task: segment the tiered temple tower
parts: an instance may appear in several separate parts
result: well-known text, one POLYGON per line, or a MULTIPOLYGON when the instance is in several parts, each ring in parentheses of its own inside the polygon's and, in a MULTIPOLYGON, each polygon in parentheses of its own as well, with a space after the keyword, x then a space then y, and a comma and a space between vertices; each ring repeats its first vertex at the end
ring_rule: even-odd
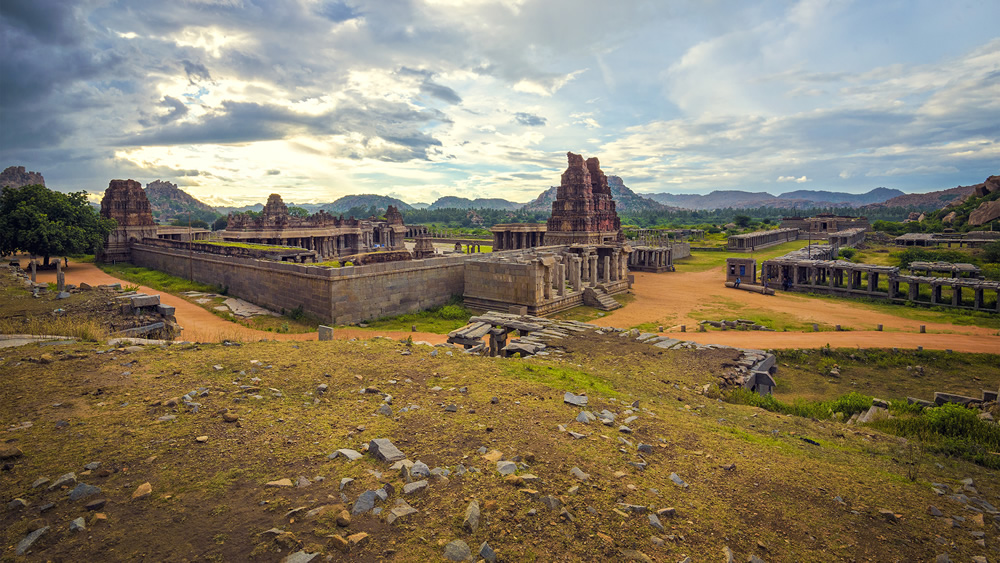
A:
POLYGON ((601 169, 597 158, 590 158, 585 163, 582 155, 567 153, 568 167, 562 175, 556 198, 552 205, 552 213, 547 223, 545 238, 545 245, 574 244, 604 244, 617 242, 621 240, 620 220, 617 215, 606 176, 601 169))
POLYGON ((151 212, 151 207, 144 190, 139 182, 131 180, 111 180, 102 200, 100 213, 102 217, 116 219, 117 228, 109 235, 103 250, 97 257, 99 261, 109 262, 130 261, 130 245, 133 241, 141 242, 143 238, 157 238, 157 228, 151 212))

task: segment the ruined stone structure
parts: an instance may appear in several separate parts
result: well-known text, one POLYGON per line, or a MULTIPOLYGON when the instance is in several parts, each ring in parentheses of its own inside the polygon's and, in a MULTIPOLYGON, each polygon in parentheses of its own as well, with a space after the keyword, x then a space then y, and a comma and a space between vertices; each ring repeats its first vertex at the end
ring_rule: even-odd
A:
POLYGON ((817 214, 816 216, 807 218, 799 217, 784 217, 780 224, 780 228, 794 228, 798 229, 802 238, 809 236, 813 238, 825 239, 829 234, 848 229, 859 228, 870 229, 870 224, 867 217, 841 216, 830 214, 817 214))
POLYGON ((493 235, 493 251, 518 250, 538 247, 547 245, 545 238, 548 225, 540 223, 512 223, 510 224, 498 224, 490 229, 493 235))
POLYGON ((464 298, 466 307, 475 310, 507 310, 512 306, 526 307, 527 314, 542 316, 585 304, 607 310, 620 306, 611 296, 628 290, 628 263, 629 246, 613 245, 568 245, 477 255, 466 263, 464 298))
MULTIPOLYGON (((1000 312, 1000 282, 988 281, 963 277, 935 277, 901 274, 900 268, 848 262, 834 259, 838 250, 835 246, 823 245, 812 247, 811 258, 807 249, 800 249, 762 264, 762 277, 767 277, 792 290, 878 298, 899 302, 912 302, 930 305, 947 306, 993 312, 1000 312)), ((931 271, 941 271, 932 267, 931 271)))
POLYGON ((703 240, 705 236, 705 231, 701 229, 685 229, 649 228, 627 228, 623 230, 625 239, 638 245, 655 246, 669 246, 673 241, 684 240, 703 240))
POLYGON ((673 249, 671 245, 665 246, 636 246, 632 247, 632 251, 629 255, 628 262, 629 269, 633 271, 640 271, 657 273, 669 271, 674 271, 673 258, 673 249))
POLYGON ((181 226, 172 226, 158 225, 156 232, 156 237, 160 239, 180 241, 207 240, 212 238, 212 231, 207 229, 193 228, 181 226))
POLYGON ((304 218, 291 216, 279 194, 271 194, 259 218, 245 214, 230 214, 227 229, 221 233, 225 241, 301 247, 316 252, 321 259, 331 259, 381 250, 405 251, 404 240, 406 229, 399 211, 393 206, 388 207, 385 220, 335 217, 323 211, 304 218))
POLYGON ((982 279, 980 268, 972 264, 964 263, 932 262, 916 261, 910 263, 909 267, 911 274, 917 275, 922 271, 927 277, 934 273, 943 273, 950 274, 950 277, 956 278, 961 277, 973 279, 982 279))
POLYGON ((424 234, 421 234, 416 236, 415 246, 412 252, 413 257, 416 259, 422 259, 432 257, 436 252, 431 239, 424 234))
POLYGON ((827 237, 831 244, 835 244, 840 247, 854 247, 864 242, 867 231, 864 227, 856 227, 858 228, 848 229, 831 233, 827 237))
POLYGON ((568 166, 561 178, 561 183, 557 190, 556 200, 552 203, 552 213, 547 223, 546 244, 552 245, 571 244, 604 244, 624 241, 620 228, 620 223, 611 194, 606 175, 601 169, 597 158, 591 158, 584 161, 582 155, 567 152, 568 166))
POLYGON ((743 283, 752 285, 757 283, 756 266, 756 260, 751 258, 727 258, 726 267, 726 282, 735 282, 738 278, 743 283))
POLYGON ((157 238, 157 227, 152 215, 149 202, 140 183, 134 180, 111 180, 101 203, 101 217, 113 219, 118 223, 116 229, 109 235, 102 251, 98 253, 97 259, 102 262, 130 261, 130 245, 145 238, 157 238))
POLYGON ((727 250, 737 252, 749 252, 781 244, 785 242, 794 241, 799 238, 799 229, 795 228, 781 228, 774 230, 759 231, 743 234, 729 236, 727 242, 727 250))
POLYGON ((972 247, 979 247, 992 242, 1000 241, 1000 231, 972 231, 965 233, 907 233, 894 239, 894 243, 899 246, 932 246, 947 245, 950 249, 954 243, 960 248, 965 246, 972 247))
POLYGON ((0 172, 0 190, 4 187, 18 188, 30 185, 40 185, 44 186, 45 182, 42 174, 34 171, 26 171, 25 166, 11 166, 0 172))

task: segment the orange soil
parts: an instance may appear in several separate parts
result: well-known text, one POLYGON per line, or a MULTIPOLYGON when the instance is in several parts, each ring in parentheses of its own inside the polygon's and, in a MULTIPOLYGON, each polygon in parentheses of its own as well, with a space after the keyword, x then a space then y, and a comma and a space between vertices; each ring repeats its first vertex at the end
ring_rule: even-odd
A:
MULTIPOLYGON (((182 298, 141 285, 138 291, 149 294, 159 294, 162 304, 175 307, 177 321, 183 328, 180 340, 203 342, 219 342, 226 339, 244 341, 265 339, 274 340, 314 340, 318 338, 317 333, 282 334, 253 329, 221 318, 201 307, 182 298)), ((352 338, 367 339, 380 335, 396 339, 412 336, 415 341, 425 341, 433 344, 444 343, 447 339, 446 335, 430 333, 394 331, 376 331, 352 328, 341 328, 334 331, 334 337, 338 339, 348 339, 352 338)), ((104 272, 91 263, 72 263, 64 270, 66 283, 78 285, 83 282, 93 285, 120 283, 127 286, 131 283, 114 277, 104 272)), ((38 271, 37 276, 38 282, 55 282, 55 271, 38 271)))
POLYGON ((648 322, 660 323, 677 337, 682 324, 689 328, 682 338, 692 341, 758 348, 814 348, 829 344, 834 347, 849 347, 853 346, 946 349, 969 352, 1000 353, 1000 340, 995 329, 911 320, 872 310, 862 305, 847 301, 832 303, 778 290, 773 297, 724 287, 724 269, 715 268, 703 272, 655 274, 636 272, 633 290, 635 301, 592 322, 604 326, 629 327, 648 322), (717 329, 704 333, 695 332, 699 321, 690 315, 719 299, 736 302, 754 309, 786 314, 802 322, 841 326, 848 330, 844 332, 767 332, 721 331, 717 329), (883 324, 885 332, 874 331, 877 324, 883 324), (926 325, 927 334, 919 334, 920 325, 926 325))

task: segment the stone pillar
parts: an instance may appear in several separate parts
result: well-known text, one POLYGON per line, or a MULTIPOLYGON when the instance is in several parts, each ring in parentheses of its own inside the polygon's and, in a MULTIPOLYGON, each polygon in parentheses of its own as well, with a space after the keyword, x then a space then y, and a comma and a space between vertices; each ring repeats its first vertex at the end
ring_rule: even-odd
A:
POLYGON ((873 293, 878 291, 878 282, 879 274, 876 272, 871 272, 871 270, 868 274, 868 291, 873 293))
POLYGON ((543 297, 547 300, 552 298, 553 274, 553 266, 548 266, 543 264, 543 297))
POLYGON ((62 265, 59 259, 53 260, 57 270, 56 278, 57 286, 57 292, 63 292, 65 288, 65 279, 64 274, 62 270, 62 265))
POLYGON ((983 308, 984 294, 982 287, 978 287, 974 289, 974 308, 977 310, 983 308))
POLYGON ((919 283, 915 282, 910 282, 908 289, 908 300, 913 301, 917 301, 919 296, 919 283))
POLYGON ((603 256, 603 279, 606 283, 611 281, 610 260, 610 256, 603 256))
POLYGON ((582 267, 581 269, 582 259, 579 257, 575 256, 570 258, 570 282, 575 293, 581 291, 581 283, 582 267))
POLYGON ((588 256, 590 264, 589 265, 589 280, 591 287, 595 287, 598 285, 597 262, 598 257, 595 255, 588 256))
POLYGON ((931 303, 936 304, 940 303, 941 299, 941 285, 931 285, 931 303))
POLYGON ((827 283, 828 287, 833 288, 835 285, 835 279, 837 276, 838 271, 836 268, 832 268, 829 273, 827 283))
POLYGON ((36 276, 37 260, 31 259, 29 263, 30 271, 30 280, 34 283, 37 281, 36 276))
POLYGON ((556 274, 557 294, 561 297, 565 295, 566 279, 566 263, 560 263, 556 265, 556 274))
POLYGON ((952 285, 952 305, 956 307, 961 306, 961 298, 962 290, 961 286, 952 285))

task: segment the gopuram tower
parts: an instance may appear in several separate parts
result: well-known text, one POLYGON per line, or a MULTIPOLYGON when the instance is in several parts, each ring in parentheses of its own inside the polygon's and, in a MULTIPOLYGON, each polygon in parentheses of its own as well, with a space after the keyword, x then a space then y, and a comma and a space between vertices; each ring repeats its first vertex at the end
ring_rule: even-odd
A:
POLYGON ((619 242, 623 240, 619 221, 606 176, 600 168, 599 160, 595 157, 585 161, 581 155, 568 152, 568 167, 562 175, 545 234, 545 245, 591 244, 596 245, 619 242))

